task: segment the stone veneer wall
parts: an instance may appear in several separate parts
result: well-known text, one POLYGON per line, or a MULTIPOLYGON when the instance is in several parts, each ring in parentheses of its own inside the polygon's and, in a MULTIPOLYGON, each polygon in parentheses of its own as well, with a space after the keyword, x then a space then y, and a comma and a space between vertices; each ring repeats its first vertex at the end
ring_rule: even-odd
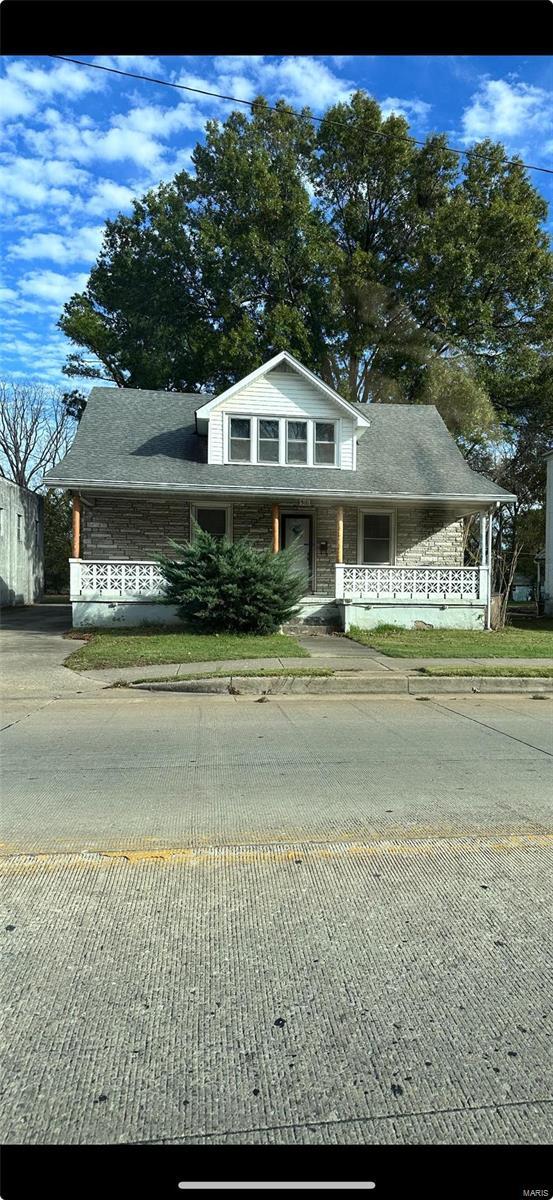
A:
POLYGON ((421 565, 426 566, 462 566, 464 557, 463 542, 463 519, 445 522, 443 510, 433 508, 417 509, 397 509, 396 540, 396 565, 403 566, 421 565))
MULTIPOLYGON (((167 550, 167 538, 185 543, 190 537, 190 503, 177 497, 115 493, 91 493, 84 496, 82 530, 82 556, 87 559, 147 559, 167 550)), ((396 535, 396 565, 436 565, 457 566, 463 563, 463 520, 444 523, 443 511, 436 509, 398 509, 396 535)), ((310 506, 298 498, 280 507, 285 511, 297 511, 313 517, 313 533, 315 541, 315 593, 334 596, 336 549, 336 506, 310 506), (319 550, 320 543, 327 541, 328 555, 322 555, 319 550)), ((234 538, 247 536, 259 550, 272 545, 272 504, 252 501, 232 504, 234 538)), ((347 563, 357 562, 358 509, 353 506, 344 506, 344 556, 347 563)))
MULTIPOLYGON (((314 532, 315 540, 316 592, 321 595, 335 595, 335 568, 337 549, 336 540, 337 524, 337 507, 316 507, 314 532), (322 556, 319 552, 319 544, 324 541, 328 542, 328 555, 322 556)), ((344 506, 344 561, 353 563, 357 561, 357 508, 344 506)))
POLYGON ((151 559, 155 554, 168 552, 167 541, 169 537, 181 543, 189 539, 190 531, 190 506, 188 501, 179 498, 151 495, 108 493, 91 494, 85 493, 83 497, 82 516, 82 557, 86 559, 119 559, 124 560, 151 559))
POLYGON ((246 536, 258 550, 265 550, 272 547, 272 503, 251 501, 247 503, 233 503, 232 514, 233 538, 237 540, 246 536))

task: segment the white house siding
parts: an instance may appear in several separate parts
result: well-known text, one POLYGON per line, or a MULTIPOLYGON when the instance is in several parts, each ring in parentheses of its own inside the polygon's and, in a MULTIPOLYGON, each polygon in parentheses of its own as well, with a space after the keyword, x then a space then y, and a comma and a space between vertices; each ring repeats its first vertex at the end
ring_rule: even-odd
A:
POLYGON ((213 463, 224 463, 224 452, 223 413, 270 417, 301 418, 340 421, 341 455, 340 461, 342 469, 354 469, 354 420, 332 400, 326 397, 310 382, 294 371, 274 370, 231 397, 213 410, 209 419, 208 446, 208 462, 213 463))
POLYGON ((39 600, 42 594, 44 581, 43 517, 43 498, 36 493, 20 487, 11 481, 0 479, 0 606, 10 606, 31 604, 39 600))
POLYGON ((223 413, 219 411, 211 413, 208 423, 208 462, 213 463, 222 464, 224 460, 223 453, 223 413))

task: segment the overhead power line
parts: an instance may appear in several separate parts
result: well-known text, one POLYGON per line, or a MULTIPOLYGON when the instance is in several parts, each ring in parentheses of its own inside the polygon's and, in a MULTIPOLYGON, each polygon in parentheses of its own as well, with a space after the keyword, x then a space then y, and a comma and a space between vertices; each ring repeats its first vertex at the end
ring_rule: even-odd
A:
MULTIPOLYGON (((153 83, 158 85, 235 103, 254 108, 255 102, 203 89, 197 88, 150 76, 126 71, 116 68, 59 55, 49 55, 50 58, 118 75, 127 78, 153 83)), ((546 168, 522 162, 518 159, 506 160, 506 165, 520 165, 530 170, 553 175, 553 168, 546 168)), ((449 151, 460 156, 465 156, 471 151, 447 146, 449 151)), ((372 136, 388 139, 393 135, 377 130, 371 132, 372 136)), ((290 107, 287 111, 291 116, 301 117, 305 115, 290 107)), ((325 118, 309 114, 309 119, 320 124, 325 118)), ((282 112, 275 106, 267 105, 268 110, 274 112, 282 112)), ((412 138, 415 145, 424 146, 426 142, 412 138)), ((340 127, 349 128, 344 122, 333 122, 340 127)))

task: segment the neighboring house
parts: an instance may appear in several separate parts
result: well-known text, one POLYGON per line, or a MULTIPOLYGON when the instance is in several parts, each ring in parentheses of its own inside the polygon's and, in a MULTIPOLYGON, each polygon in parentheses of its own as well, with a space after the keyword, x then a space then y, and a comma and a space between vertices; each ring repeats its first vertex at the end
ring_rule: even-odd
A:
POLYGON ((74 625, 131 625, 175 619, 176 611, 153 604, 163 586, 155 555, 166 551, 168 537, 182 543, 194 535, 194 522, 216 536, 247 537, 259 548, 277 550, 301 538, 310 582, 299 613, 303 621, 349 628, 353 624, 369 628, 381 623, 481 628, 489 626, 491 514, 497 505, 516 498, 468 467, 434 406, 350 404, 284 351, 218 396, 129 389, 93 388, 70 453, 47 475, 47 486, 71 489, 74 499, 74 537, 70 584, 74 625), (464 567, 463 517, 480 513, 481 566, 464 567))
POLYGON ((515 572, 511 590, 511 599, 515 602, 527 602, 533 599, 534 593, 534 581, 532 577, 522 572, 515 572))
POLYGON ((546 614, 553 615, 553 447, 545 456, 547 463, 546 502, 545 560, 544 569, 544 610, 546 614))
POLYGON ((44 584, 43 498, 36 493, 20 487, 7 479, 0 478, 0 606, 8 606, 32 604, 41 598, 44 584))

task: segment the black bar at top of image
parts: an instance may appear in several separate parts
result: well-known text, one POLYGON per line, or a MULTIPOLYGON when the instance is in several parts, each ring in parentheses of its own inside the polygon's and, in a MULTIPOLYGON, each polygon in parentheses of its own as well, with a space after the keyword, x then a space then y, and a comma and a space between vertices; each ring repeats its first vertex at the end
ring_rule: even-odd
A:
POLYGON ((16 55, 177 54, 205 55, 261 53, 271 55, 375 54, 380 55, 422 54, 493 55, 547 54, 551 47, 553 32, 553 5, 547 0, 4 0, 1 8, 3 53, 16 55))

